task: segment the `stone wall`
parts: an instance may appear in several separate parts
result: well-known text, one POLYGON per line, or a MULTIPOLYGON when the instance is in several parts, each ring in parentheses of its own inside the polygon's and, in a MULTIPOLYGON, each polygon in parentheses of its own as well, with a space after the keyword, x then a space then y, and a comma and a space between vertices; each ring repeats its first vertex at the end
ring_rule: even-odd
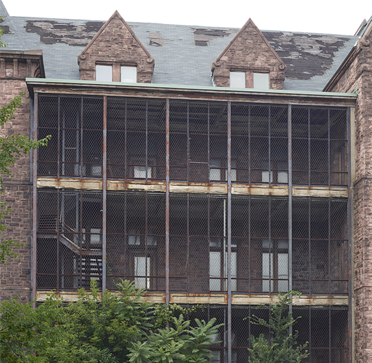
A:
POLYGON ((285 76, 285 71, 286 67, 282 61, 250 18, 248 21, 237 34, 212 65, 212 70, 215 82, 218 87, 230 87, 230 72, 233 71, 245 72, 246 76, 246 88, 253 88, 253 73, 269 73, 270 83, 270 89, 283 89, 285 76))
POLYGON ((115 12, 113 15, 101 29, 78 57, 80 76, 81 80, 95 80, 96 76, 95 72, 96 64, 113 65, 113 82, 120 82, 120 66, 133 66, 137 67, 137 83, 151 83, 152 76, 155 64, 154 60, 118 12, 115 12))
MULTIPOLYGON (((4 193, 1 198, 12 210, 11 214, 7 216, 5 222, 8 226, 7 232, 3 234, 2 239, 13 238, 16 242, 25 243, 24 247, 14 249, 22 258, 13 258, 5 265, 0 264, 0 300, 7 299, 15 295, 19 295, 24 302, 30 298, 31 267, 31 256, 32 204, 31 200, 32 194, 32 184, 30 180, 30 155, 17 158, 16 166, 10 168, 14 178, 4 177, 4 193)), ((0 82, 0 107, 9 102, 22 91, 25 94, 22 101, 22 106, 17 110, 13 119, 0 128, 0 135, 5 136, 17 134, 30 135, 30 100, 25 81, 21 80, 10 80, 2 79, 0 82)))
POLYGON ((372 146, 371 142, 372 130, 372 49, 370 43, 372 36, 370 35, 371 29, 367 29, 365 35, 359 40, 356 48, 349 61, 339 72, 327 90, 335 92, 352 92, 357 90, 358 94, 355 112, 355 157, 356 165, 353 201, 354 205, 354 252, 353 256, 354 262, 354 280, 355 320, 355 362, 372 362, 372 331, 371 327, 372 317, 371 305, 372 301, 371 285, 372 247, 370 241, 372 237, 372 212, 371 214, 372 194, 371 184, 372 178, 372 146))

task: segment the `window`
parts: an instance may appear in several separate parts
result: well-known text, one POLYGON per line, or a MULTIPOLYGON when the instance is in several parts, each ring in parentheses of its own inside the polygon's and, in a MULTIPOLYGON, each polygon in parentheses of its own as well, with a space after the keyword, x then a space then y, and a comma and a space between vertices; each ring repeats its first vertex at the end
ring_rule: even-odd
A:
POLYGON ((230 72, 230 87, 233 88, 244 88, 246 87, 245 78, 245 72, 230 72))
POLYGON ((110 65, 96 65, 96 81, 111 82, 112 82, 112 66, 110 65))
POLYGON ((137 81, 137 68, 132 66, 121 66, 121 82, 130 83, 136 83, 137 81))
POLYGON ((134 168, 134 178, 144 179, 147 178, 151 178, 151 168, 149 165, 146 169, 146 166, 139 166, 135 165, 134 168), (147 174, 146 172, 147 169, 147 174))
POLYGON ((253 87, 254 89, 265 90, 270 88, 269 81, 269 73, 253 73, 253 87))
POLYGON ((99 228, 91 228, 90 243, 93 244, 101 244, 101 229, 99 228))
POLYGON ((132 229, 133 230, 129 230, 128 235, 128 245, 140 245, 140 232, 141 231, 132 229))
POLYGON ((135 256, 134 259, 134 266, 135 272, 134 270, 136 288, 150 289, 150 278, 147 276, 150 276, 150 261, 151 263, 150 257, 135 256))
MULTIPOLYGON (((286 162, 272 162, 271 164, 271 168, 270 172, 269 170, 262 171, 262 182, 265 183, 284 183, 284 184, 288 183, 288 163, 286 162)), ((265 161, 262 165, 263 170, 264 169, 269 169, 269 163, 265 161)))
MULTIPOLYGON (((213 181, 221 181, 219 180, 227 181, 227 163, 228 162, 222 163, 222 161, 218 159, 211 159, 210 162, 210 180, 213 181), (226 166, 222 168, 222 164, 226 166)), ((237 171, 236 169, 237 165, 237 161, 235 160, 231 160, 231 180, 233 181, 237 181, 237 171)))
POLYGON ((262 239, 262 246, 263 250, 262 257, 262 292, 269 292, 275 291, 282 292, 288 292, 288 263, 289 265, 288 256, 288 240, 278 240, 270 241, 267 239, 262 239))
MULTIPOLYGON (((132 229, 128 231, 128 245, 137 246, 141 245, 141 234, 140 230, 139 230, 132 229)), ((152 231, 148 229, 147 242, 147 246, 156 246, 157 242, 156 236, 154 236, 152 231)), ((145 236, 143 236, 143 241, 145 241, 145 236)))
MULTIPOLYGON (((218 237, 210 237, 210 248, 209 265, 210 275, 210 291, 227 291, 227 239, 225 238, 222 239, 218 237), (221 242, 225 245, 223 247, 221 242), (225 250, 225 253, 222 252, 225 250)), ((237 254, 236 250, 231 252, 231 287, 232 291, 237 291, 237 254)), ((237 241, 233 238, 231 243, 232 249, 236 249, 237 245, 237 241)))

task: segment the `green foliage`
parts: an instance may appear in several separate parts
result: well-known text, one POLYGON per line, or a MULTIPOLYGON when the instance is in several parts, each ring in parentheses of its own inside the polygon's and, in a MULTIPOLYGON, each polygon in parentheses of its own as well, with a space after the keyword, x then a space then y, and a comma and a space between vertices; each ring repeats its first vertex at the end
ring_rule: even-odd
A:
POLYGON ((208 348, 217 332, 218 326, 214 326, 214 319, 207 323, 195 319, 195 326, 191 326, 190 321, 184 319, 182 312, 190 313, 190 310, 174 305, 169 309, 165 306, 146 303, 143 298, 144 290, 136 290, 133 283, 123 280, 118 286, 117 293, 106 291, 103 298, 97 288, 97 282, 93 280, 90 294, 83 289, 79 290, 78 301, 63 307, 62 301, 51 295, 45 303, 32 310, 30 304, 22 305, 16 298, 0 304, 0 353, 0 361, 15 362, 88 363, 155 362, 183 362, 198 363, 207 362, 210 353, 208 348))
MULTIPOLYGON (((41 146, 46 146, 50 136, 40 140, 30 140, 26 135, 11 135, 0 137, 0 184, 2 187, 3 180, 3 176, 13 177, 9 168, 14 165, 17 157, 28 154, 32 149, 36 149, 41 146)), ((23 94, 16 97, 9 103, 0 108, 0 126, 2 126, 13 118, 16 110, 21 104, 23 94)), ((0 263, 5 264, 10 257, 20 257, 12 249, 23 245, 11 239, 8 239, 0 242, 0 263)), ((0 233, 6 231, 7 227, 5 223, 5 218, 12 211, 4 202, 0 201, 0 233)), ((4 44, 0 41, 0 47, 4 44)), ((0 194, 4 192, 1 190, 0 194)))
POLYGON ((127 356, 130 358, 129 362, 138 363, 170 363, 174 362, 197 363, 207 362, 211 355, 208 346, 212 344, 213 339, 217 333, 219 325, 214 325, 216 319, 211 319, 208 323, 195 319, 197 327, 190 327, 190 321, 185 321, 182 313, 178 319, 174 317, 172 320, 173 327, 166 328, 155 331, 151 331, 147 336, 147 342, 133 342, 129 349, 132 353, 127 356))
POLYGON ((164 304, 158 304, 154 306, 154 315, 155 319, 154 324, 155 328, 165 328, 168 324, 173 322, 173 318, 181 315, 188 316, 202 308, 202 306, 198 305, 189 308, 185 308, 177 304, 170 304, 168 307, 164 304))
POLYGON ((268 328, 270 330, 272 338, 269 343, 262 333, 258 338, 251 336, 251 346, 248 350, 250 353, 249 363, 282 363, 301 362, 301 360, 309 356, 308 350, 304 350, 307 346, 307 342, 303 345, 297 345, 298 331, 293 334, 289 334, 289 328, 293 326, 301 317, 294 319, 292 315, 288 310, 293 295, 300 297, 301 293, 294 291, 290 291, 286 294, 278 293, 279 300, 278 304, 270 304, 269 322, 254 315, 250 319, 250 323, 268 328))
POLYGON ((63 321, 65 315, 61 306, 61 301, 57 299, 53 294, 47 298, 44 304, 40 305, 37 309, 33 309, 31 303, 23 304, 16 298, 5 301, 0 304, 0 361, 12 363, 25 362, 48 362, 42 357, 38 357, 32 352, 47 349, 50 344, 58 344, 59 341, 64 339, 63 331, 58 328, 57 321, 63 321))

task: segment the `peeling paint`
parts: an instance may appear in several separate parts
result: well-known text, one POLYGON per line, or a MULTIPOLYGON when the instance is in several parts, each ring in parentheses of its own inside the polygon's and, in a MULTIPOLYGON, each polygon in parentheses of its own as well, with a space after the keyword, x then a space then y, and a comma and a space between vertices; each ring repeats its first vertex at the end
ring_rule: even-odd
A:
POLYGON ((344 47, 345 43, 350 39, 331 35, 322 35, 298 34, 287 32, 263 32, 263 34, 287 66, 286 78, 300 80, 308 80, 315 76, 320 76, 324 75, 326 71, 332 67, 335 54, 344 47), (311 64, 311 70, 309 73, 309 64, 311 64))
POLYGON ((49 44, 64 43, 71 46, 86 46, 102 26, 105 22, 87 22, 83 25, 74 25, 71 23, 60 23, 56 21, 44 20, 38 21, 27 21, 25 28, 27 33, 37 33, 40 37, 40 43, 45 44, 49 44))
POLYGON ((211 29, 195 28, 191 28, 192 32, 194 33, 194 37, 195 45, 198 46, 207 46, 209 45, 209 41, 213 40, 217 38, 222 38, 227 37, 238 32, 238 30, 236 29, 228 29, 224 30, 218 29, 211 29))
POLYGON ((158 33, 149 33, 149 36, 147 37, 149 40, 149 45, 152 46, 160 47, 165 45, 167 41, 168 42, 172 42, 172 40, 162 38, 162 37, 161 33, 157 32, 158 33))

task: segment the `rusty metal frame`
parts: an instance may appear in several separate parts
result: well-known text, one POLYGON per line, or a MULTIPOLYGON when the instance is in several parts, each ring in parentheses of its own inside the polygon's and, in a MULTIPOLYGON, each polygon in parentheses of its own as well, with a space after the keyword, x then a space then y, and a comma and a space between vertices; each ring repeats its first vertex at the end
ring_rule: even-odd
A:
POLYGON ((351 122, 350 107, 347 110, 347 136, 348 140, 347 147, 347 160, 348 182, 348 192, 347 217, 348 239, 348 245, 347 249, 348 257, 347 263, 348 267, 348 292, 349 298, 348 321, 348 340, 349 356, 348 362, 351 363, 353 358, 353 341, 352 337, 353 333, 352 331, 353 321, 353 295, 352 266, 352 257, 353 253, 352 248, 352 214, 353 212, 352 207, 353 203, 352 200, 353 196, 352 189, 352 181, 351 158, 351 149, 353 140, 351 138, 351 122))
POLYGON ((107 241, 106 237, 107 219, 107 96, 104 96, 103 99, 103 164, 102 168, 103 176, 102 206, 102 268, 102 292, 104 293, 107 287, 106 283, 107 265, 106 255, 107 249, 107 241))
MULTIPOLYGON (((293 192, 292 187, 292 107, 290 103, 288 106, 288 116, 287 120, 288 124, 287 126, 288 148, 288 171, 287 176, 288 174, 288 290, 291 291, 293 286, 292 281, 292 257, 293 259, 292 252, 292 207, 292 196, 293 192)), ((289 311, 292 315, 292 300, 289 306, 289 311)), ((292 334, 292 325, 289 328, 289 333, 292 334)))
POLYGON ((227 200, 227 237, 228 241, 227 252, 227 281, 228 303, 228 362, 231 362, 231 357, 232 353, 231 349, 232 343, 232 297, 231 274, 231 234, 232 230, 231 219, 232 214, 231 205, 231 189, 232 185, 231 176, 231 101, 228 102, 227 123, 227 166, 228 164, 227 173, 227 185, 228 189, 227 200))
MULTIPOLYGON (((31 270, 31 296, 32 306, 35 310, 36 306, 36 296, 37 282, 36 278, 37 264, 37 154, 37 148, 32 151, 33 160, 32 171, 32 181, 33 185, 32 192, 32 243, 31 270)), ((37 140, 38 136, 38 104, 39 94, 35 92, 34 99, 34 119, 33 140, 37 140)))
MULTIPOLYGON (((231 101, 226 101, 227 105, 227 252, 227 280, 223 272, 224 281, 227 281, 227 308, 226 312, 227 350, 228 363, 232 360, 232 303, 233 299, 232 284, 232 119, 232 106, 231 101)), ((166 160, 165 203, 165 301, 168 306, 170 302, 170 248, 170 99, 166 97, 165 130, 165 156, 166 160)), ((107 138, 107 96, 103 96, 103 139, 102 202, 103 209, 102 222, 102 290, 105 292, 107 280, 106 258, 107 242, 107 138)), ((292 244, 292 214, 293 209, 292 172, 292 105, 288 104, 288 111, 287 139, 288 145, 288 286, 292 290, 292 244)), ((33 150, 32 166, 33 183, 32 278, 32 299, 36 299, 37 213, 37 150, 33 150)), ((348 212, 348 263, 350 271, 351 251, 351 234, 350 222, 351 218, 350 165, 350 111, 348 111, 348 181, 349 189, 348 212)), ((186 266, 187 292, 189 292, 190 248, 190 193, 186 193, 187 197, 187 253, 186 266)), ((328 197, 328 295, 331 294, 331 237, 331 199, 328 197)), ((311 196, 307 201, 308 214, 309 272, 309 293, 312 293, 311 282, 311 196)), ((190 182, 190 101, 187 101, 187 182, 190 182)), ((273 183, 270 176, 272 172, 271 159, 271 106, 268 105, 268 138, 269 186, 273 183)), ((307 110, 308 136, 308 183, 311 187, 311 153, 310 106, 307 110)), ((328 107, 328 186, 331 186, 331 159, 330 110, 328 107)), ((83 131, 83 96, 81 96, 80 145, 80 178, 83 177, 82 169, 83 163, 82 145, 83 131)), ((248 237, 249 241, 248 260, 251 260, 251 196, 247 198, 249 220, 248 225, 248 237)), ((268 195, 268 228, 269 242, 272 238, 272 196, 268 195)), ((38 127, 38 93, 35 93, 34 123, 33 138, 37 139, 38 127)), ((125 104, 125 149, 124 153, 125 175, 125 181, 127 177, 127 98, 125 104)), ((251 105, 248 103, 248 160, 251 160, 251 105)), ((147 168, 148 164, 148 100, 146 100, 146 182, 148 182, 147 168)), ((79 229, 80 243, 82 243, 82 230, 83 198, 84 192, 79 191, 80 200, 79 207, 80 224, 79 229)), ((124 238, 127 243, 127 191, 124 191, 124 238)), ((208 172, 210 172, 210 103, 208 103, 208 172)), ((147 257, 148 192, 145 191, 146 200, 145 205, 146 214, 145 231, 146 249, 145 253, 147 257)), ((59 242, 57 237, 57 291, 60 286, 59 278, 60 274, 59 242)), ((349 270, 349 283, 348 288, 349 300, 349 333, 351 329, 351 279, 349 270)), ((209 244, 210 234, 210 194, 207 193, 208 203, 208 229, 207 236, 209 244)), ((329 306, 329 359, 331 359, 331 310, 329 306)), ((271 275, 271 266, 269 266, 269 294, 273 294, 271 282, 278 279, 271 275)), ((60 132, 60 96, 58 96, 58 136, 60 132)), ((80 288, 82 285, 82 249, 80 249, 80 288)), ((309 338, 311 344, 311 309, 309 309, 309 338)), ((248 180, 251 181, 251 163, 248 162, 248 180)), ((251 271, 249 267, 249 292, 251 294, 251 271)), ((124 242, 124 261, 126 261, 127 246, 124 242)), ((129 277, 126 266, 124 266, 124 277, 129 277)), ((60 190, 57 194, 59 216, 60 190)), ((269 252, 271 256, 273 246, 269 243, 269 252)), ((349 357, 351 353, 351 336, 349 342, 349 357)), ((55 233, 59 234, 58 218, 55 233)), ((58 156, 58 177, 60 172, 58 156)), ((58 155, 60 145, 58 141, 58 155)), ((269 264, 273 263, 270 257, 269 264)), ((146 265, 146 278, 148 278, 146 265)))
POLYGON ((169 132, 170 134, 170 128, 169 99, 166 99, 166 206, 165 211, 166 215, 165 217, 166 221, 165 232, 166 236, 165 247, 165 268, 166 290, 166 305, 169 306, 169 297, 170 299, 169 290, 169 231, 169 221, 170 213, 169 215, 170 209, 170 194, 169 190, 170 174, 170 137, 169 132))

